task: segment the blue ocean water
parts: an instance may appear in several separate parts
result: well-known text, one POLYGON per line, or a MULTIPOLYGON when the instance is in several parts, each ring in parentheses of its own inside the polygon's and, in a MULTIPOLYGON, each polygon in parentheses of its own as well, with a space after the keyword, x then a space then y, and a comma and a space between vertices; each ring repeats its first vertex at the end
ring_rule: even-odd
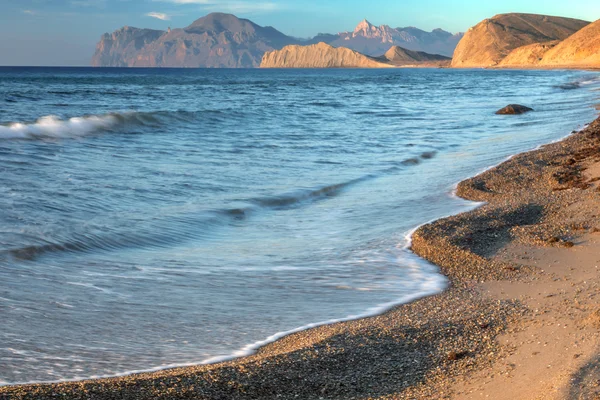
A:
POLYGON ((0 347, 0 384, 49 381, 113 375, 174 365, 205 362, 247 353, 258 343, 274 335, 318 323, 376 313, 392 305, 444 289, 446 282, 437 269, 406 251, 407 233, 424 222, 473 207, 450 194, 455 183, 512 155, 564 136, 595 118, 600 73, 576 71, 510 71, 419 69, 375 70, 192 70, 37 68, 0 68, 0 347), (496 116, 493 112, 511 102, 533 106, 535 112, 521 116, 496 116))

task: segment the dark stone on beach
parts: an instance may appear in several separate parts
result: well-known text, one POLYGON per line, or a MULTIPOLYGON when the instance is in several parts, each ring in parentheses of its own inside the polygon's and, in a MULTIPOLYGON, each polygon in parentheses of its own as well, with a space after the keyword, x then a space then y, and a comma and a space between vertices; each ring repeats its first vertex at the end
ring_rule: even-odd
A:
POLYGON ((464 351, 458 352, 454 351, 450 351, 452 352, 449 352, 447 358, 451 361, 455 361, 463 358, 467 356, 468 353, 464 351))
POLYGON ((517 104, 511 104, 501 109, 496 112, 497 115, 514 115, 523 114, 530 111, 533 111, 533 109, 526 106, 521 105, 517 104))

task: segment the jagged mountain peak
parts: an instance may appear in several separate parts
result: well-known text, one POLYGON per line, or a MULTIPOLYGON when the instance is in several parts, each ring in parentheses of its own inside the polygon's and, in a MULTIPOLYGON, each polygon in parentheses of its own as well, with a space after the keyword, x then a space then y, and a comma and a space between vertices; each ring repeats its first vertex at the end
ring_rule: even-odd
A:
POLYGON ((409 50, 423 51, 436 54, 451 55, 460 37, 448 39, 444 37, 412 28, 413 32, 403 32, 386 25, 376 26, 366 19, 359 23, 354 31, 335 34, 321 34, 309 40, 302 40, 288 36, 270 26, 260 26, 247 19, 239 18, 232 14, 222 13, 211 13, 196 20, 184 28, 176 28, 166 31, 125 27, 102 36, 92 60, 93 66, 178 67, 257 67, 264 52, 280 49, 287 45, 325 42, 335 47, 345 47, 370 56, 380 57, 394 45, 399 45, 409 50))
POLYGON ((377 27, 372 24, 365 18, 360 22, 358 24, 354 29, 354 33, 364 32, 368 32, 372 30, 377 27))
POLYGON ((360 37, 370 39, 377 39, 383 42, 392 42, 394 37, 399 35, 399 32, 388 26, 387 25, 375 26, 365 19, 359 23, 355 29, 351 34, 353 38, 360 37))

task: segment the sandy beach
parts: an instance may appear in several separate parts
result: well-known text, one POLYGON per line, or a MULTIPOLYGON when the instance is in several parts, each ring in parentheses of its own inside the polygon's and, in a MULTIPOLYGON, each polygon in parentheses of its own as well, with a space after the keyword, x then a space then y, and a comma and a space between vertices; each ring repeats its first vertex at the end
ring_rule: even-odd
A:
POLYGON ((600 307, 598 303, 600 255, 600 119, 560 142, 516 156, 496 167, 459 184, 457 194, 464 198, 487 203, 476 210, 442 219, 418 229, 413 238, 413 252, 438 265, 452 284, 444 293, 397 307, 380 316, 325 326, 293 334, 262 348, 254 355, 224 363, 175 369, 115 378, 55 384, 0 387, 0 399, 60 398, 65 399, 430 399, 441 398, 464 399, 600 399, 599 335, 600 331, 600 307))

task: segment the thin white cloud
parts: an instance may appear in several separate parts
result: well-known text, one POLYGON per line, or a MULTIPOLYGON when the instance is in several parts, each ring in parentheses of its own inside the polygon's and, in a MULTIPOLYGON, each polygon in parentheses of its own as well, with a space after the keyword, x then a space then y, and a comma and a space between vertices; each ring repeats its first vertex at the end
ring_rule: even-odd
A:
POLYGON ((160 20, 167 21, 171 19, 171 17, 170 16, 164 13, 154 12, 150 12, 144 15, 150 17, 155 18, 160 20))
POLYGON ((267 1, 257 2, 244 1, 240 0, 226 1, 204 0, 154 0, 180 5, 199 5, 203 8, 210 11, 221 11, 242 13, 263 12, 274 11, 280 9, 280 5, 274 2, 267 1))
POLYGON ((105 8, 106 6, 106 0, 71 0, 70 3, 72 6, 83 7, 88 7, 105 8))
POLYGON ((224 3, 208 5, 207 4, 206 8, 212 10, 217 10, 233 12, 241 13, 262 12, 274 11, 280 8, 276 3, 268 2, 253 3, 239 2, 231 2, 229 3, 224 3))
POLYGON ((177 4, 210 4, 215 2, 208 0, 207 0, 164 0, 164 1, 177 4))
POLYGON ((21 11, 25 14, 31 15, 35 15, 36 13, 35 11, 27 9, 28 10, 23 10, 21 11))

